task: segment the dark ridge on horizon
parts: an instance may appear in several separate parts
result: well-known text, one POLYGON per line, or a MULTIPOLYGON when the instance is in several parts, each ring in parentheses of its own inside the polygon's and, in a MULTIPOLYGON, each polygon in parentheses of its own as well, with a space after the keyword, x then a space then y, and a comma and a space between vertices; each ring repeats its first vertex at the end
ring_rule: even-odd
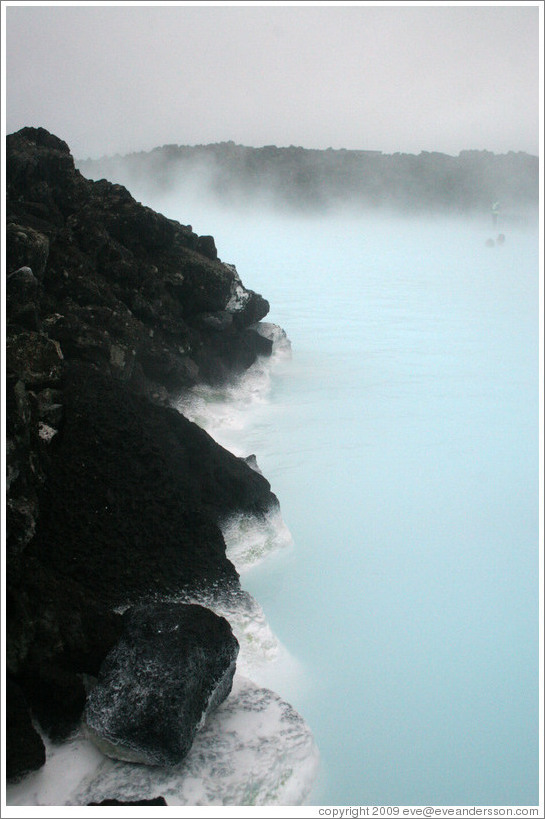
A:
POLYGON ((93 162, 137 156, 141 156, 167 150, 189 150, 223 148, 225 147, 241 149, 248 151, 261 151, 273 149, 280 151, 301 151, 317 154, 347 153, 359 155, 380 155, 385 157, 404 156, 418 157, 424 155, 431 155, 455 158, 468 154, 485 154, 497 157, 503 157, 515 154, 538 158, 539 155, 520 150, 510 150, 502 152, 497 152, 484 148, 465 148, 456 153, 437 150, 405 151, 393 151, 387 152, 380 149, 354 148, 314 148, 293 144, 287 145, 265 144, 258 146, 253 146, 231 140, 220 140, 215 142, 199 143, 166 143, 149 148, 128 151, 123 153, 119 151, 103 154, 97 157, 75 158, 76 163, 87 162, 93 162))
POLYGON ((193 182, 221 205, 252 204, 258 202, 295 210, 324 211, 339 207, 366 209, 390 208, 406 212, 432 212, 458 214, 489 211, 494 202, 500 201, 504 213, 518 214, 536 208, 539 200, 539 158, 524 152, 498 154, 485 150, 465 150, 454 156, 439 152, 383 154, 380 150, 314 149, 270 145, 259 148, 247 147, 228 141, 195 146, 165 145, 150 150, 77 161, 77 166, 82 173, 96 179, 102 176, 136 189, 144 197, 183 191, 193 182))

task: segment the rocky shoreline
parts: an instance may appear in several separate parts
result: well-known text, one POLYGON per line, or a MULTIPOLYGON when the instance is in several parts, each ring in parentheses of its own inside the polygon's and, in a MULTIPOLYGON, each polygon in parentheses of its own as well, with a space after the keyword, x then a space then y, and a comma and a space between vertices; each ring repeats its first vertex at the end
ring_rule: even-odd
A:
POLYGON ((45 747, 34 723, 52 741, 63 741, 79 728, 84 713, 112 757, 175 765, 183 760, 204 717, 230 694, 238 645, 226 620, 199 605, 152 602, 158 599, 242 594, 238 573, 227 556, 221 523, 239 513, 263 519, 279 506, 267 480, 244 459, 235 457, 170 405, 195 384, 221 385, 247 370, 259 356, 270 356, 273 343, 258 326, 270 307, 263 297, 244 287, 234 267, 218 260, 214 240, 142 206, 120 185, 85 179, 76 169, 67 144, 43 129, 26 128, 7 137, 6 442, 7 777, 12 782, 45 764, 45 747), (121 736, 118 727, 142 700, 142 685, 150 694, 141 710, 138 738, 121 736), (167 668, 170 655, 192 670, 183 689, 164 684, 169 675, 180 678, 179 669, 167 668), (144 683, 138 672, 129 685, 120 667, 140 668, 151 670, 144 683), (187 711, 183 742, 177 713, 187 711), (157 709, 157 696, 168 699, 171 706, 157 709), (201 636, 180 641, 178 631, 201 636), (143 613, 136 639, 134 620, 143 613))

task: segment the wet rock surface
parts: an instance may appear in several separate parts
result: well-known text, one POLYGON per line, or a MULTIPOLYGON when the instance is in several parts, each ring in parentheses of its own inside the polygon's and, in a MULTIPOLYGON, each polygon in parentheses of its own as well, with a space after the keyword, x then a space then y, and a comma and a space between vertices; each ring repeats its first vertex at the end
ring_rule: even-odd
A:
MULTIPOLYGON (((77 172, 67 144, 42 128, 26 128, 6 138, 7 233, 6 328, 6 515, 7 589, 6 667, 43 731, 60 740, 78 724, 85 700, 85 677, 98 675, 103 660, 120 639, 124 622, 114 607, 136 603, 150 595, 221 584, 238 586, 238 575, 226 556, 219 521, 234 511, 264 511, 278 504, 267 481, 169 406, 173 396, 199 382, 217 384, 228 380, 272 349, 255 324, 268 313, 267 300, 243 287, 234 267, 219 261, 213 237, 203 237, 137 203, 126 189, 103 180, 92 182, 77 172)), ((28 756, 35 768, 44 762, 29 733, 28 756)))
POLYGON ((239 645, 228 622, 202 606, 177 603, 137 606, 124 614, 124 631, 121 639, 103 662, 97 684, 89 695, 85 711, 85 722, 88 735, 106 755, 122 760, 152 765, 175 765, 182 761, 191 748, 195 734, 204 723, 205 717, 222 703, 231 691, 239 645))

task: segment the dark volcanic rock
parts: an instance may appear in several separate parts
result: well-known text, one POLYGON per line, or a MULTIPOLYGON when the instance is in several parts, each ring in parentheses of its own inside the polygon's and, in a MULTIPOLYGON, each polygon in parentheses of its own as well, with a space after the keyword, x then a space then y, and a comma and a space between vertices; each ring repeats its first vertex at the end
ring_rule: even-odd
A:
POLYGON ((115 800, 104 800, 99 803, 94 802, 88 803, 90 807, 91 806, 108 805, 114 806, 115 805, 135 805, 145 806, 164 805, 168 805, 163 797, 156 797, 158 798, 147 800, 143 800, 135 802, 126 802, 115 800))
POLYGON ((41 738, 32 724, 28 705, 23 693, 17 684, 8 677, 6 684, 6 712, 7 716, 6 737, 6 774, 8 781, 14 781, 31 771, 39 769, 46 761, 45 747, 41 738))
POLYGON ((75 364, 67 371, 64 386, 64 421, 56 442, 56 450, 41 495, 42 512, 28 553, 55 572, 70 577, 98 601, 116 606, 132 602, 147 594, 177 590, 195 584, 238 583, 238 576, 225 555, 225 544, 218 524, 232 509, 260 514, 278 504, 267 481, 247 467, 245 462, 218 446, 208 434, 173 409, 157 406, 90 368, 75 364))
POLYGON ((239 646, 227 621, 202 606, 171 603, 136 607, 125 614, 126 628, 122 638, 103 663, 96 686, 89 695, 85 711, 85 720, 89 735, 104 753, 123 760, 153 765, 175 765, 183 759, 191 747, 195 733, 204 722, 206 715, 220 704, 230 693, 239 646))
MULTIPOLYGON (((219 586, 238 588, 238 575, 226 556, 219 521, 236 512, 262 513, 278 503, 266 481, 169 406, 172 396, 201 381, 222 382, 251 365, 258 355, 269 355, 272 347, 253 326, 269 310, 267 301, 243 286, 234 267, 220 263, 212 236, 206 238, 136 202, 125 188, 105 181, 91 182, 77 172, 67 144, 41 128, 25 128, 6 139, 7 280, 6 285, 6 519, 7 584, 6 667, 46 734, 61 740, 78 725, 85 699, 84 678, 97 675, 102 662, 120 638, 122 618, 113 607, 136 603, 146 597, 219 586)), ((15 696, 8 701, 8 768, 20 772, 27 763, 20 761, 14 717, 22 713, 15 696)), ((42 751, 34 750, 29 768, 37 765, 42 751)))
POLYGON ((30 267, 22 267, 12 273, 7 278, 7 290, 8 306, 14 303, 18 305, 36 301, 38 286, 38 281, 34 275, 30 267))
POLYGON ((66 738, 77 729, 86 700, 86 692, 81 678, 73 670, 65 669, 58 665, 45 663, 33 664, 29 661, 21 678, 21 682, 28 700, 32 705, 34 714, 43 730, 55 741, 60 741, 66 738))
POLYGON ((49 240, 47 236, 27 226, 22 226, 12 223, 8 223, 6 231, 7 256, 13 266, 28 266, 38 280, 42 281, 49 253, 49 240))
POLYGON ((43 334, 34 332, 22 332, 14 336, 8 337, 6 345, 6 368, 10 376, 15 376, 29 386, 36 387, 53 385, 59 382, 61 372, 63 356, 58 343, 43 334))
POLYGON ((214 240, 212 236, 200 236, 198 240, 197 246, 197 250, 204 255, 213 260, 217 259, 217 251, 214 240))
MULTIPOLYGON (((85 179, 75 168, 67 145, 43 129, 26 128, 7 137, 8 274, 26 265, 42 286, 36 307, 48 327, 58 326, 52 337, 64 336, 63 355, 94 362, 103 369, 106 363, 113 377, 134 378, 133 387, 153 393, 158 381, 170 390, 182 389, 200 380, 223 379, 267 351, 255 345, 251 353, 251 335, 244 339, 245 356, 239 354, 238 333, 268 313, 267 300, 244 288, 233 266, 220 263, 212 236, 199 237, 189 228, 167 218, 136 202, 124 187, 102 180, 95 182, 85 179), (209 328, 199 320, 200 313, 230 310, 235 321, 219 328, 227 339, 219 345, 209 335, 217 335, 218 327, 209 328), (168 376, 151 368, 149 362, 169 358, 168 376), (199 371, 198 367, 207 357, 216 361, 199 371)), ((26 298, 21 316, 7 316, 12 325, 17 320, 34 329, 34 315, 26 298)))

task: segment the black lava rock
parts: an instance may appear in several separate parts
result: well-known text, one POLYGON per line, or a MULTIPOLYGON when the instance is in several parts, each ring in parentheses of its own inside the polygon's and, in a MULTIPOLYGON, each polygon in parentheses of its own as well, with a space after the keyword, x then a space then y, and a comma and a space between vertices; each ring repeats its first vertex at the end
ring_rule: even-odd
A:
POLYGON ((23 693, 17 684, 8 677, 6 684, 6 712, 7 716, 6 735, 6 774, 8 781, 15 781, 30 771, 38 769, 45 764, 46 759, 45 748, 42 740, 32 724, 29 708, 23 693))
MULTIPOLYGON (((277 504, 268 482, 169 406, 173 396, 200 382, 221 383, 251 365, 258 355, 270 355, 270 347, 253 326, 269 310, 266 300, 244 287, 234 267, 219 261, 213 237, 198 237, 191 229, 138 204, 123 186, 85 179, 76 169, 67 143, 42 128, 25 128, 6 138, 6 411, 6 620, 6 667, 41 727, 53 739, 62 739, 78 725, 85 701, 84 678, 97 675, 104 659, 120 638, 123 620, 114 607, 137 603, 151 596, 209 587, 239 588, 238 574, 226 556, 220 521, 236 512, 262 513, 277 504)), ((8 769, 16 773, 43 765, 43 746, 37 734, 17 728, 23 711, 15 694, 8 699, 8 769), (27 749, 21 757, 18 733, 25 738, 27 749)))
POLYGON ((126 628, 122 638, 103 663, 96 686, 89 695, 85 712, 85 719, 88 734, 103 752, 115 758, 152 765, 175 765, 183 759, 191 747, 195 733, 204 722, 206 715, 227 697, 231 689, 239 647, 227 621, 202 606, 172 603, 137 607, 125 613, 126 628))
POLYGON ((107 805, 112 806, 118 805, 119 806, 128 805, 153 806, 164 805, 168 805, 163 797, 158 797, 150 800, 144 800, 133 802, 126 802, 115 800, 104 800, 98 803, 94 802, 88 803, 90 807, 91 806, 107 805))

